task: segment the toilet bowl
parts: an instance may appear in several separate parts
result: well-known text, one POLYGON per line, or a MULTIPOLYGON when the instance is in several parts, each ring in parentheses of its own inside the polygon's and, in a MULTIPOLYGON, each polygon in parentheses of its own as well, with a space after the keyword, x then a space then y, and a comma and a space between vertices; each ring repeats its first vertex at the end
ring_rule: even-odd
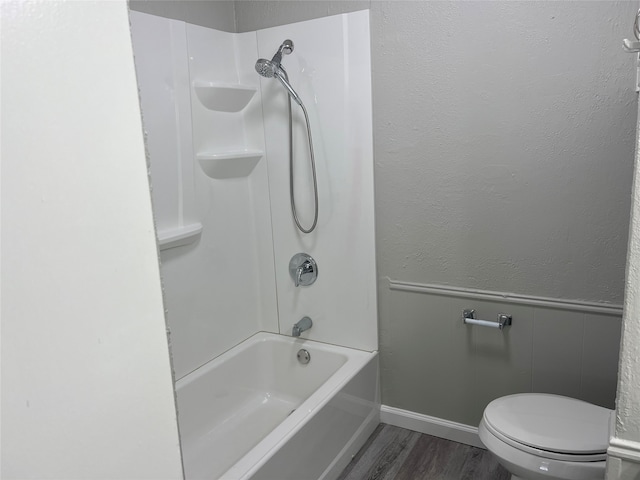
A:
POLYGON ((487 448, 512 475, 512 480, 604 480, 605 474, 606 452, 613 426, 614 411, 572 398, 547 394, 517 394, 496 399, 486 407, 479 428, 480 439, 487 448))

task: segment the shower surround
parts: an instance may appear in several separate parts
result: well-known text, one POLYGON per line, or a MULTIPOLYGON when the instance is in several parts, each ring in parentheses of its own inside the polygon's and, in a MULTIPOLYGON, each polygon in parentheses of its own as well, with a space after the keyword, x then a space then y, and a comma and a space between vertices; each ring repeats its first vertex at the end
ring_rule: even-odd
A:
MULTIPOLYGON (((242 354, 261 332, 290 336, 293 325, 307 315, 314 325, 286 349, 294 359, 298 348, 320 349, 316 341, 370 353, 343 377, 330 376, 310 397, 316 406, 297 402, 297 412, 268 434, 249 443, 249 450, 234 454, 245 459, 221 478, 249 477, 259 471, 248 457, 265 462, 279 451, 293 459, 306 453, 286 442, 291 438, 312 437, 321 420, 313 415, 325 410, 357 413, 338 437, 327 436, 323 442, 337 448, 337 456, 316 467, 321 479, 335 477, 378 422, 377 311, 375 265, 369 19, 368 10, 240 34, 229 33, 131 11, 132 34, 151 169, 153 203, 161 255, 165 299, 178 395, 179 420, 184 434, 184 418, 208 414, 205 410, 193 412, 194 399, 181 388, 212 377, 202 374, 215 362, 242 354), (276 79, 259 77, 254 68, 257 58, 270 58, 285 39, 292 39, 296 49, 282 60, 290 81, 306 105, 310 119, 317 165, 319 214, 317 230, 307 235, 298 232, 292 219, 289 192, 287 92, 276 79), (289 260, 300 251, 310 254, 318 263, 319 276, 312 286, 296 288, 289 274, 289 260)), ((313 193, 304 118, 294 101, 293 118, 296 205, 303 224, 309 225, 313 217, 313 193)), ((229 379, 197 387, 211 396, 234 395, 248 386, 233 381, 233 370, 222 366, 229 379)), ((190 436, 189 447, 182 445, 185 462, 200 445, 190 436)), ((257 394, 269 398, 272 389, 254 385, 257 394)), ((284 478, 300 477, 302 470, 278 473, 284 478)), ((267 469, 273 476, 273 465, 293 463, 280 459, 267 469)), ((220 426, 235 414, 230 410, 227 418, 218 419, 220 426)), ((269 355, 258 361, 271 363, 269 355)))

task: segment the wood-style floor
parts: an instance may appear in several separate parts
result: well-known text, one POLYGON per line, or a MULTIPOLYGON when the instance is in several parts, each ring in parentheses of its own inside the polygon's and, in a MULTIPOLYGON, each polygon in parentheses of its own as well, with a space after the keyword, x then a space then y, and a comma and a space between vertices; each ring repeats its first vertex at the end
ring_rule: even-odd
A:
POLYGON ((341 474, 339 480, 510 480, 510 474, 485 450, 396 427, 384 424, 380 424, 362 448, 341 474))

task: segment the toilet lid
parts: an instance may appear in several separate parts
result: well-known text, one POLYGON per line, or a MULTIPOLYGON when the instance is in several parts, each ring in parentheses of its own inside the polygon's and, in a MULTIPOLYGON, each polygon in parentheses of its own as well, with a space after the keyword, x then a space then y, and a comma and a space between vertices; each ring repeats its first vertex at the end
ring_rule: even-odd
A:
POLYGON ((517 394, 496 399, 487 406, 483 418, 488 427, 500 434, 518 443, 541 450, 560 453, 584 455, 605 453, 608 447, 611 410, 578 400, 562 396, 545 394, 517 394))

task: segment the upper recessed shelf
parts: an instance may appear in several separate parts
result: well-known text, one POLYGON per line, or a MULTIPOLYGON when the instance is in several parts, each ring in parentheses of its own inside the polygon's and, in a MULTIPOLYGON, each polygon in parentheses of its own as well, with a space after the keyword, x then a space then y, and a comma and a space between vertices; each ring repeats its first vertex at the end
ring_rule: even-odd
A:
POLYGON ((211 110, 223 112, 238 112, 244 109, 256 92, 256 88, 237 85, 226 85, 204 82, 194 82, 194 89, 197 97, 203 106, 211 110))

